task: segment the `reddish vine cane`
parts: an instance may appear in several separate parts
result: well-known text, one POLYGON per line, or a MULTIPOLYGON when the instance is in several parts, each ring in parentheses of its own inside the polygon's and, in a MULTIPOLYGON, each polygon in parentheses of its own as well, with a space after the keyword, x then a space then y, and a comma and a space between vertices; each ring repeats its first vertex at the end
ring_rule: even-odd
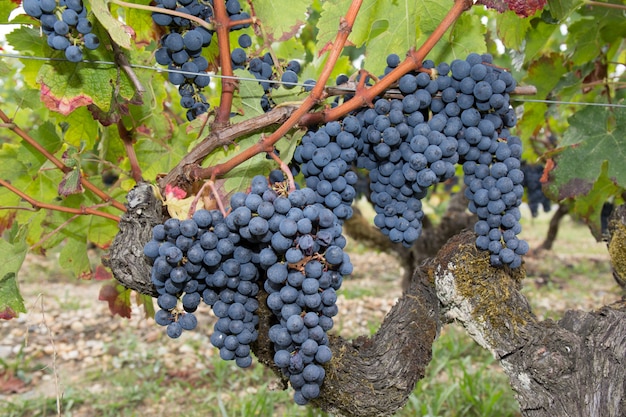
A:
POLYGON ((371 87, 362 86, 358 87, 354 98, 333 109, 323 111, 317 115, 308 113, 311 109, 323 96, 325 85, 352 29, 362 2, 354 0, 345 16, 341 20, 337 36, 331 47, 329 58, 316 84, 310 94, 298 109, 294 111, 282 125, 270 135, 261 139, 258 143, 243 151, 224 163, 210 167, 202 168, 197 165, 190 165, 184 175, 192 181, 208 178, 214 180, 250 158, 262 152, 271 152, 276 142, 282 138, 285 134, 299 123, 308 123, 316 119, 317 122, 325 122, 338 119, 352 111, 365 105, 369 105, 375 97, 383 93, 404 74, 420 68, 423 60, 445 33, 460 16, 464 12, 472 6, 473 2, 469 0, 457 0, 452 8, 429 37, 419 49, 410 51, 404 61, 384 78, 371 87))
MULTIPOLYGON (((59 169, 64 173, 72 172, 72 168, 68 167, 64 163, 49 152, 44 148, 26 132, 14 123, 12 121, 1 109, 0 112, 0 119, 5 123, 5 127, 7 127, 36 149, 40 153, 46 157, 50 161, 59 169)), ((85 176, 81 175, 80 180, 82 186, 95 194, 99 198, 105 202, 110 204, 114 207, 124 212, 126 211, 126 207, 121 203, 110 196, 88 180, 85 176)))

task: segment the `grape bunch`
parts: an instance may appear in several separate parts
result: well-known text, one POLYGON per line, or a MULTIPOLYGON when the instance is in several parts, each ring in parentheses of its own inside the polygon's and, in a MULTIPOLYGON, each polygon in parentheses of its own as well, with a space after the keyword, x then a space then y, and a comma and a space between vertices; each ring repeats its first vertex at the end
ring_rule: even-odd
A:
MULTIPOLYGON (((367 170, 369 174, 370 199, 376 212, 374 222, 391 241, 408 247, 419 238, 422 228, 421 222, 423 218, 422 200, 436 183, 450 181, 455 176, 457 163, 463 166, 466 196, 469 200, 469 210, 480 217, 476 227, 478 248, 490 251, 492 264, 516 267, 521 264, 521 256, 528 251, 528 244, 516 237, 521 232, 519 207, 523 192, 522 183, 524 176, 520 168, 521 142, 519 138, 511 135, 509 129, 515 125, 516 119, 515 113, 509 103, 509 94, 515 89, 515 82, 510 73, 494 66, 490 55, 471 54, 465 59, 436 65, 431 61, 424 61, 421 70, 403 75, 396 84, 402 96, 392 98, 378 97, 371 108, 365 108, 345 118, 341 123, 341 130, 351 132, 356 139, 354 148, 357 152, 356 167, 367 170)), ((387 67, 381 77, 386 76, 401 63, 398 55, 392 54, 387 57, 387 67)), ((312 188, 318 182, 316 164, 310 173, 307 169, 301 170, 312 188)), ((303 150, 293 158, 301 164, 307 161, 300 156, 314 149, 303 140, 303 150)))
POLYGON ((231 62, 234 69, 247 69, 250 74, 256 79, 264 90, 264 94, 261 98, 261 107, 266 112, 272 109, 275 105, 271 97, 271 90, 277 88, 281 84, 288 89, 294 88, 298 82, 298 75, 301 69, 299 61, 293 60, 289 61, 286 65, 282 65, 278 69, 271 54, 267 53, 260 57, 249 57, 246 49, 252 47, 252 38, 247 34, 241 34, 238 39, 238 47, 231 51, 231 62), (283 75, 280 75, 280 83, 277 82, 279 77, 278 71, 283 75))
POLYGON ((294 152, 294 160, 305 178, 307 188, 315 192, 316 202, 333 211, 339 220, 343 221, 350 218, 353 212, 351 206, 356 194, 354 186, 358 180, 356 173, 350 169, 357 159, 356 140, 355 136, 360 130, 360 124, 355 118, 349 116, 341 122, 331 122, 323 126, 316 131, 308 131, 294 152))
POLYGON ((167 326, 167 335, 172 338, 180 337, 183 330, 192 330, 198 325, 194 313, 202 300, 211 307, 218 318, 210 342, 220 350, 220 357, 225 360, 235 360, 238 366, 245 367, 251 365, 250 344, 257 339, 258 303, 255 297, 258 292, 258 269, 252 262, 253 252, 242 243, 239 235, 229 229, 225 219, 219 211, 197 210, 191 219, 181 220, 171 218, 153 228, 153 238, 144 247, 144 253, 152 261, 151 280, 158 292, 157 303, 160 308, 155 315, 156 324, 167 326))
MULTIPOLYGON (((160 46, 155 53, 155 58, 158 64, 167 66, 169 70, 168 79, 171 83, 178 86, 181 106, 187 109, 186 117, 190 121, 208 110, 209 105, 201 90, 210 84, 210 76, 206 74, 209 65, 206 58, 202 56, 202 49, 210 45, 214 31, 208 29, 189 19, 164 13, 153 12, 152 19, 156 24, 167 28, 168 32, 161 37, 160 46)), ((209 22, 213 15, 213 7, 211 3, 191 0, 156 0, 156 7, 188 14, 209 22)))
POLYGON ((276 318, 276 324, 271 327, 268 335, 274 346, 276 364, 288 378, 295 391, 294 400, 300 405, 318 397, 325 373, 323 365, 332 358, 326 333, 333 325, 332 317, 337 314, 336 295, 344 277, 353 271, 348 255, 343 250, 347 242, 342 235, 342 223, 333 211, 317 201, 318 194, 309 187, 287 192, 283 174, 279 171, 273 171, 268 179, 260 175, 253 178, 249 193, 236 193, 231 199, 231 213, 225 218, 232 230, 236 230, 247 242, 257 245, 258 255, 254 259, 262 273, 264 290, 268 295, 266 303, 276 318))
POLYGON ((336 294, 345 276, 352 273, 352 265, 344 249, 346 240, 342 233, 342 221, 335 212, 318 201, 318 193, 309 187, 289 191, 284 176, 280 171, 272 171, 268 177, 257 176, 252 179, 250 191, 234 193, 230 199, 230 211, 225 217, 218 211, 197 210, 188 220, 169 219, 153 228, 153 237, 144 247, 144 252, 152 264, 151 279, 159 294, 157 301, 160 309, 155 316, 156 323, 167 327, 167 334, 174 338, 179 337, 183 330, 193 330, 198 323, 194 313, 202 300, 211 307, 218 318, 210 339, 224 360, 234 360, 241 368, 251 365, 250 344, 258 339, 258 297, 261 284, 267 296, 267 305, 276 318, 268 336, 274 345, 276 364, 289 379, 295 391, 295 401, 300 405, 318 397, 325 373, 323 365, 331 359, 327 333, 333 326, 333 318, 337 313, 336 294))
POLYGON ((47 37, 47 42, 50 47, 56 50, 63 51, 67 60, 76 63, 83 60, 83 48, 90 50, 96 49, 100 43, 99 39, 92 31, 92 25, 87 16, 87 11, 83 4, 82 0, 23 0, 23 8, 28 15, 40 20, 42 31, 47 37))
POLYGON ((528 202, 532 217, 538 217, 539 207, 541 206, 546 213, 551 210, 551 201, 547 198, 543 192, 540 180, 543 174, 544 168, 542 164, 529 164, 524 161, 521 166, 521 169, 524 174, 524 180, 522 184, 525 188, 528 202))

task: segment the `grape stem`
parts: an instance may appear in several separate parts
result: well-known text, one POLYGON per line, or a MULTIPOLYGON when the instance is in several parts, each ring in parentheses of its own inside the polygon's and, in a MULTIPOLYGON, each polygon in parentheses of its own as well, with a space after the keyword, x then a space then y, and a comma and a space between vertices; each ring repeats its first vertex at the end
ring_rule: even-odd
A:
MULTIPOLYGON (((42 146, 26 132, 18 126, 0 109, 0 119, 5 123, 7 127, 29 144, 34 147, 37 151, 45 157, 64 173, 72 172, 72 168, 67 166, 42 146)), ((83 174, 80 178, 81 185, 95 194, 95 195, 106 203, 110 203, 114 207, 124 212, 126 211, 126 207, 121 203, 110 196, 88 180, 83 174)))
POLYGON ((341 18, 337 35, 332 45, 328 59, 316 83, 311 92, 299 107, 290 115, 288 119, 266 138, 238 154, 229 160, 221 164, 206 168, 196 167, 191 170, 190 174, 191 180, 197 180, 205 178, 215 178, 224 174, 254 156, 262 152, 266 152, 267 145, 273 145, 292 129, 309 110, 320 101, 325 92, 325 86, 343 49, 354 24, 363 0, 353 0, 345 16, 341 18))
POLYGON ((281 170, 284 173, 288 180, 289 186, 289 192, 295 191, 296 187, 295 181, 291 172, 287 164, 284 163, 276 153, 273 150, 267 153, 279 166, 281 170))
MULTIPOLYGON (((225 77, 221 79, 222 87, 221 91, 220 104, 216 111, 216 115, 213 124, 213 129, 219 129, 228 125, 230 120, 230 116, 234 93, 237 86, 237 80, 232 78, 234 76, 232 66, 230 52, 230 41, 229 37, 231 22, 227 12, 224 0, 214 0, 214 23, 217 37, 219 52, 219 57, 221 72, 225 77)), ((241 23, 237 20, 237 24, 241 23)))
POLYGON ((21 191, 8 182, 0 178, 0 185, 3 186, 14 193, 37 209, 43 209, 52 210, 80 215, 94 215, 106 218, 117 222, 121 221, 119 217, 112 214, 100 211, 92 207, 82 207, 78 209, 56 205, 40 202, 32 198, 25 193, 21 191))
POLYGON ((145 89, 129 63, 127 58, 117 43, 115 42, 109 37, 114 53, 114 57, 115 61, 120 68, 126 73, 129 78, 135 89, 136 95, 135 100, 140 99, 143 103, 143 94, 145 93, 145 89))
POLYGON ((193 200, 188 214, 189 218, 191 218, 195 212, 199 200, 205 192, 207 188, 211 190, 211 194, 212 193, 220 211, 225 218, 227 213, 215 186, 214 181, 209 180, 205 182, 197 193, 193 200))
POLYGON ((110 3, 116 4, 122 7, 131 8, 148 11, 180 17, 190 20, 207 29, 208 30, 214 30, 214 26, 199 17, 169 9, 139 4, 131 3, 121 0, 109 0, 110 3))
POLYGON ((423 61, 427 55, 439 41, 445 33, 456 21, 461 15, 473 5, 472 0, 456 0, 453 6, 447 14, 418 50, 413 49, 407 54, 407 58, 388 74, 371 87, 361 89, 357 88, 355 96, 351 99, 334 108, 327 110, 323 112, 323 122, 337 120, 346 114, 359 108, 365 105, 369 105, 374 98, 382 94, 394 83, 404 75, 412 71, 420 69, 423 61))
MULTIPOLYGON (((128 156, 131 169, 132 178, 138 183, 142 181, 142 172, 140 166, 134 147, 134 139, 131 132, 126 128, 121 119, 117 123, 118 131, 123 143, 127 156, 128 156)), ((133 128, 133 132, 135 131, 133 128)))

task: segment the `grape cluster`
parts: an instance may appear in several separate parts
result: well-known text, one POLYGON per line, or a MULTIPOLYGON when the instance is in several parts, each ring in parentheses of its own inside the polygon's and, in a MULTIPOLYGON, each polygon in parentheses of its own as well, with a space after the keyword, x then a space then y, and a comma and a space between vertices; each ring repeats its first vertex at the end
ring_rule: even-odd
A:
POLYGON ((248 34, 242 34, 238 39, 238 47, 231 51, 231 62, 234 69, 247 69, 250 74, 257 80, 264 90, 264 94, 261 98, 261 107, 266 112, 272 109, 275 105, 271 97, 271 90, 278 87, 281 84, 288 89, 294 88, 298 82, 298 75, 301 69, 299 61, 291 60, 287 64, 277 68, 271 54, 267 53, 260 57, 249 57, 245 49, 249 48, 252 44, 252 40, 248 34), (279 69, 281 73, 280 78, 281 83, 275 82, 279 76, 279 69))
POLYGON ((525 188, 528 202, 532 217, 538 217, 539 207, 541 206, 546 213, 551 210, 551 201, 547 198, 543 192, 540 180, 543 174, 544 168, 542 164, 529 164, 524 161, 521 166, 521 169, 524 174, 524 180, 522 184, 525 188))
POLYGON ((316 131, 308 131, 294 153, 294 161, 298 163, 306 182, 307 187, 315 192, 316 202, 321 204, 333 211, 337 218, 343 221, 351 217, 353 212, 351 206, 356 194, 354 186, 358 180, 356 173, 350 168, 355 163, 358 155, 356 148, 356 140, 355 136, 360 130, 360 125, 356 118, 348 116, 342 123, 336 122, 331 122, 323 126, 316 131))
MULTIPOLYGON (((178 86, 181 106, 187 109, 186 118, 191 121, 201 114, 206 112, 209 107, 206 98, 202 93, 202 89, 210 84, 210 78, 207 74, 208 62, 202 55, 203 48, 210 45, 214 31, 204 28, 193 21, 185 18, 164 13, 153 12, 152 19, 157 25, 166 27, 169 31, 160 38, 160 46, 155 53, 155 60, 161 65, 167 66, 169 70, 168 79, 171 83, 178 86)), ((209 2, 200 2, 196 0, 156 0, 156 7, 175 11, 195 16, 207 22, 211 20, 213 13, 213 5, 209 2)))
MULTIPOLYGON (((421 201, 435 184, 452 180, 455 175, 457 164, 462 164, 469 208, 479 219, 475 228, 478 236, 476 243, 479 248, 491 251, 491 264, 518 267, 521 263, 521 256, 528 251, 528 244, 516 237, 521 232, 519 207, 523 192, 522 183, 524 176, 520 169, 521 141, 508 131, 516 122, 515 113, 509 103, 509 94, 515 87, 515 82, 510 73, 494 66, 490 55, 471 54, 465 59, 436 65, 431 61, 424 61, 421 71, 404 74, 397 83, 401 98, 378 97, 371 108, 363 109, 344 119, 337 131, 353 133, 355 140, 354 149, 357 153, 356 166, 369 172, 370 199, 376 212, 374 223, 392 242, 410 246, 421 235, 423 214, 421 201)), ((388 58, 383 78, 400 64, 400 56, 391 53, 388 58)), ((307 180, 312 177, 311 187, 320 182, 317 177, 320 166, 313 163, 312 174, 307 168, 302 170, 307 180)), ((304 146, 294 159, 301 164, 313 158, 302 158, 301 154, 310 154, 313 147, 303 142, 304 146)))
POLYGON ((225 360, 235 360, 238 366, 245 367, 251 365, 250 344, 258 338, 256 327, 258 320, 257 311, 258 275, 257 268, 252 262, 252 251, 242 243, 240 235, 230 230, 225 219, 219 211, 197 210, 191 219, 181 220, 171 218, 153 228, 153 238, 144 247, 144 253, 152 262, 151 279, 159 294, 157 302, 160 309, 154 317, 158 325, 167 326, 167 335, 172 338, 178 338, 184 330, 193 330, 198 323, 194 313, 202 300, 211 307, 218 318, 211 339, 212 344, 219 349, 221 358, 225 360))
POLYGON ((56 50, 63 51, 67 60, 71 62, 80 62, 83 58, 83 47, 90 50, 96 49, 100 43, 99 39, 92 31, 92 24, 87 18, 87 11, 83 4, 82 0, 23 0, 23 8, 28 15, 40 20, 43 33, 47 35, 47 42, 50 47, 56 50))
POLYGON ((342 234, 342 221, 331 209, 318 202, 317 193, 311 188, 288 190, 284 175, 279 171, 273 171, 268 178, 261 176, 253 177, 249 192, 234 193, 230 200, 230 213, 225 217, 218 211, 199 210, 188 220, 169 219, 153 228, 153 238, 143 248, 152 265, 152 281, 159 294, 157 301, 160 309, 155 316, 156 323, 167 327, 169 337, 179 337, 183 331, 195 328, 198 321, 193 314, 202 300, 211 307, 218 318, 210 339, 212 344, 220 350, 221 359, 234 360, 241 368, 251 364, 250 344, 257 339, 259 284, 267 294, 267 305, 275 317, 275 325, 270 329, 268 337, 274 344, 276 364, 289 379, 296 392, 295 401, 301 405, 318 396, 325 373, 322 365, 332 359, 326 332, 333 327, 333 318, 337 313, 336 294, 345 276, 352 272, 352 265, 347 254, 343 251, 347 241, 342 234))

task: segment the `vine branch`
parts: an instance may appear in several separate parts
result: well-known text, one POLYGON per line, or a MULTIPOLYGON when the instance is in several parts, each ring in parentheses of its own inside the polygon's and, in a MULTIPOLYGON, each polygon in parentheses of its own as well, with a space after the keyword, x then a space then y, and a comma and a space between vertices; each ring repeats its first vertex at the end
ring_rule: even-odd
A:
POLYGON ((132 135, 132 132, 126 129, 121 119, 117 124, 119 135, 123 142, 126 153, 128 157, 131 168, 131 174, 136 183, 142 182, 142 173, 136 153, 134 147, 134 139, 132 135))
POLYGON ((32 198, 12 185, 8 182, 0 178, 0 185, 5 187, 26 201, 34 207, 40 209, 52 210, 69 213, 77 215, 94 215, 106 218, 119 223, 120 218, 112 214, 100 211, 90 207, 82 207, 78 209, 40 202, 32 198))
POLYGON ((213 179, 228 172, 235 167, 261 152, 266 152, 267 146, 273 145, 294 127, 299 121, 322 97, 325 90, 325 85, 333 70, 351 31, 363 0, 353 0, 345 16, 340 20, 339 29, 328 58, 323 70, 311 92, 302 103, 277 130, 267 137, 253 146, 236 155, 228 161, 221 164, 205 168, 195 167, 191 172, 191 180, 207 178, 213 179))
MULTIPOLYGON (((64 163, 49 152, 27 133, 18 126, 0 109, 0 119, 5 123, 7 127, 29 144, 45 157, 64 173, 69 173, 72 169, 64 164, 64 163)), ((105 202, 122 211, 126 211, 125 205, 117 201, 81 175, 80 178, 81 185, 92 192, 105 202)))
POLYGON ((184 18, 193 21, 203 27, 209 30, 214 30, 214 26, 199 17, 169 9, 165 8, 161 8, 140 4, 131 3, 121 0, 110 0, 110 3, 116 4, 122 7, 131 8, 148 11, 155 13, 161 13, 184 18))
POLYGON ((336 107, 323 112, 324 120, 326 122, 339 119, 346 114, 368 104, 376 97, 384 93, 389 87, 403 76, 409 72, 420 68, 424 59, 445 33, 463 13, 471 7, 473 3, 471 0, 456 0, 453 6, 428 38, 417 51, 413 50, 409 52, 407 58, 382 79, 372 86, 368 88, 358 90, 353 98, 336 107))
POLYGON ((220 104, 216 111, 216 116, 213 124, 215 128, 225 127, 229 124, 231 110, 234 92, 238 83, 233 77, 233 72, 230 54, 230 42, 229 35, 231 22, 227 12, 224 0, 217 0, 213 2, 215 14, 214 19, 219 51, 219 58, 222 75, 226 77, 221 79, 222 87, 220 104))

